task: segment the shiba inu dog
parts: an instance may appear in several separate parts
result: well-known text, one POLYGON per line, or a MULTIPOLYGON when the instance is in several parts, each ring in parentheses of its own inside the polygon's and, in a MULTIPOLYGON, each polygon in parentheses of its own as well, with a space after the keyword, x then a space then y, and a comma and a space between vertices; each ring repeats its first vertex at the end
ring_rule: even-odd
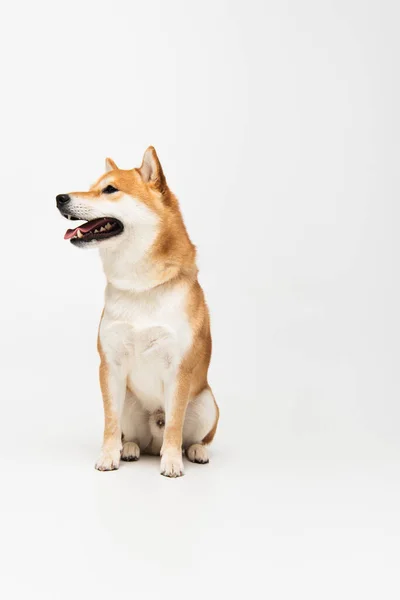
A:
POLYGON ((183 475, 182 450, 191 462, 208 463, 207 446, 214 438, 219 418, 219 410, 207 380, 207 375, 211 354, 211 340, 209 315, 203 292, 197 280, 196 251, 188 236, 176 197, 170 191, 154 147, 146 149, 140 169, 122 170, 110 159, 106 159, 106 171, 88 191, 61 194, 56 197, 57 206, 62 215, 71 220, 85 220, 84 224, 67 231, 63 237, 78 248, 98 248, 106 277, 105 304, 99 327, 98 342, 100 383, 103 399, 105 422, 102 450, 96 464, 98 471, 117 470, 121 460, 132 461, 138 459, 141 452, 161 455, 161 473, 169 478, 183 475))

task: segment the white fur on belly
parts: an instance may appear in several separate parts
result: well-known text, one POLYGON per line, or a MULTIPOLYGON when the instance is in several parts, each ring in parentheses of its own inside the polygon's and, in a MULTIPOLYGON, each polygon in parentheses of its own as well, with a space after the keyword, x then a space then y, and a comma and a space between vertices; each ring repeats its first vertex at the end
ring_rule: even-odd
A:
POLYGON ((129 388, 140 402, 143 408, 151 412, 164 406, 164 387, 175 379, 178 367, 191 343, 192 335, 191 329, 186 313, 187 288, 185 286, 163 289, 156 288, 143 292, 132 292, 117 290, 110 284, 106 290, 106 304, 100 331, 100 338, 104 354, 109 364, 117 365, 127 382, 129 388))

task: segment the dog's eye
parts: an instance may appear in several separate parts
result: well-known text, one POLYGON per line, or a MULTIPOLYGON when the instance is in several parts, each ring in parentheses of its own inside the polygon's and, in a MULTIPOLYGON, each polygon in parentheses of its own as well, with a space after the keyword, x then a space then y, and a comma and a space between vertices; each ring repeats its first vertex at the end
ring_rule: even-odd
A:
POLYGON ((118 191, 118 189, 111 185, 109 185, 103 189, 102 192, 102 193, 109 194, 114 193, 118 191))

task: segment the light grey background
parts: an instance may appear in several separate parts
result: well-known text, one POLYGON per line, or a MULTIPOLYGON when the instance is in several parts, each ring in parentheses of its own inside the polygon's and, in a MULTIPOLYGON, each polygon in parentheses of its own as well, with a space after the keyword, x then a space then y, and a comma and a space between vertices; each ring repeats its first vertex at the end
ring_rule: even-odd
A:
POLYGON ((211 598, 246 597, 282 599, 398 598, 400 466, 399 417, 399 176, 399 10, 397 1, 269 1, 13 2, 1 6, 1 260, 1 512, 2 596, 10 600, 26 597, 46 599, 132 597, 211 598), (211 309, 214 350, 210 379, 221 408, 221 422, 208 467, 186 464, 186 477, 174 482, 158 476, 158 460, 146 458, 112 473, 97 473, 93 467, 102 439, 102 405, 97 380, 96 336, 105 285, 97 252, 80 252, 62 240, 67 226, 55 209, 55 194, 87 188, 103 171, 105 156, 111 156, 123 168, 137 167, 148 144, 156 147, 172 190, 178 195, 191 238, 198 245, 200 276, 211 309))

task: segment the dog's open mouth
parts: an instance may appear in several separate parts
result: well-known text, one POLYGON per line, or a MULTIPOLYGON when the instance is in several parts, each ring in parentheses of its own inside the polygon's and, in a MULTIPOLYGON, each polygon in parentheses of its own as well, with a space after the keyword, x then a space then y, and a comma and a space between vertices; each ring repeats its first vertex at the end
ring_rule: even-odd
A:
POLYGON ((64 239, 69 240, 73 243, 82 242, 89 242, 93 240, 99 241, 113 237, 119 234, 123 231, 123 225, 119 220, 108 217, 100 218, 89 221, 73 229, 68 229, 64 235, 64 239))

